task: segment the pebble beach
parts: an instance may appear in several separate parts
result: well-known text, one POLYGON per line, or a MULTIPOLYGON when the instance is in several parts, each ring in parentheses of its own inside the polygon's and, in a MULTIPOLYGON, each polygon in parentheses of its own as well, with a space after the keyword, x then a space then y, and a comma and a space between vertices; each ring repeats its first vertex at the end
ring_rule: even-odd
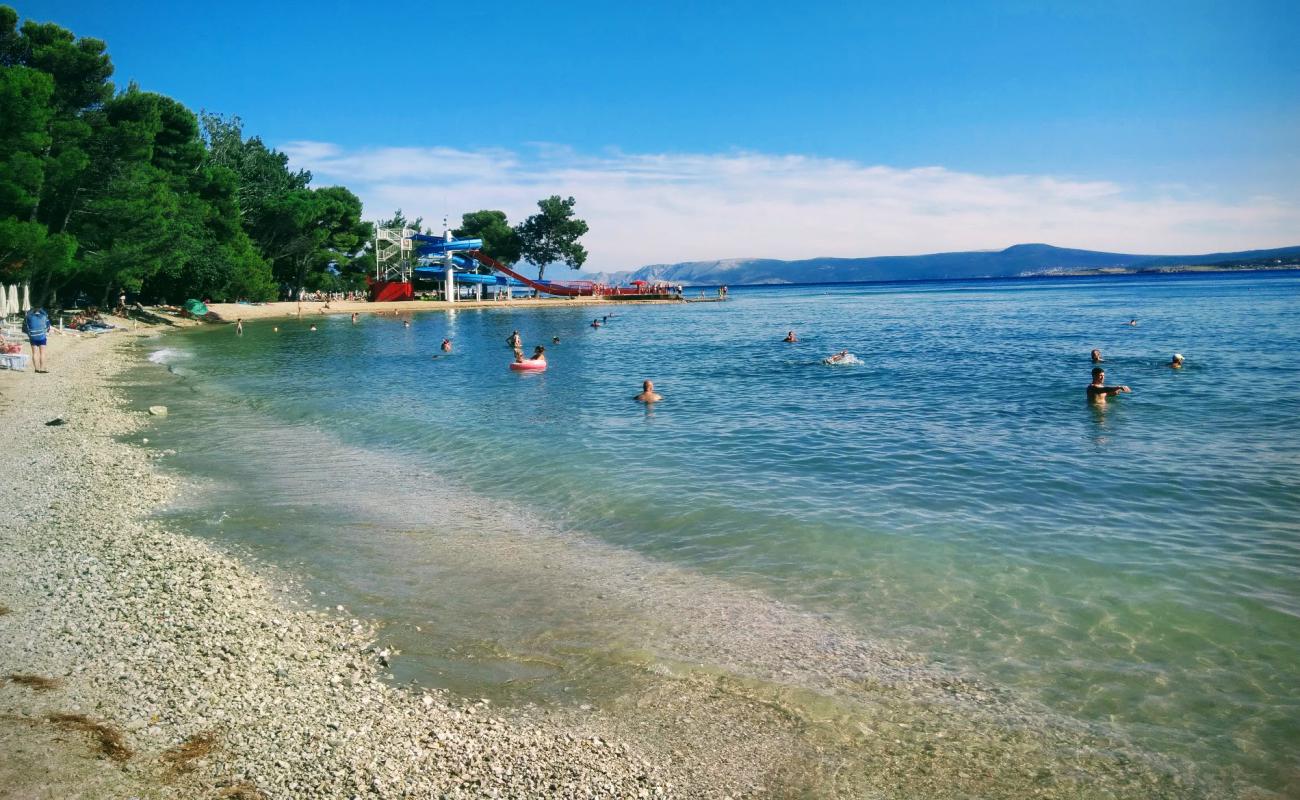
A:
POLYGON ((395 687, 381 680, 387 657, 371 626, 340 609, 314 610, 297 597, 291 581, 153 523, 148 513, 173 495, 175 483, 155 470, 151 461, 167 454, 125 444, 124 439, 140 440, 148 415, 127 411, 109 383, 132 355, 128 333, 89 339, 53 338, 50 374, 8 373, 0 376, 3 451, 12 470, 0 491, 0 552, 0 749, 0 796, 29 798, 112 797, 650 797, 683 794, 671 775, 625 745, 498 716, 487 702, 395 687))
MULTIPOLYGON (((612 708, 499 708, 487 699, 396 682, 388 667, 402 657, 376 622, 315 601, 295 575, 166 525, 155 515, 186 488, 159 465, 175 453, 149 443, 151 416, 169 411, 130 405, 121 387, 145 356, 144 340, 163 331, 138 327, 102 336, 52 336, 49 374, 0 372, 0 447, 12 468, 0 496, 0 798, 814 797, 1189 798, 1250 795, 1215 792, 1179 765, 1152 758, 1104 732, 1055 720, 991 687, 962 679, 889 647, 853 645, 827 622, 794 611, 764 616, 763 605, 737 595, 724 608, 736 629, 760 629, 762 640, 782 643, 775 651, 749 649, 748 640, 714 636, 682 648, 695 661, 734 662, 732 670, 648 671, 612 708), (813 692, 791 691, 792 675, 813 692)), ((552 552, 545 560, 576 585, 592 562, 572 571, 552 552)), ((692 621, 691 598, 681 597, 672 618, 692 621)), ((607 602, 621 602, 618 587, 605 587, 607 602)), ((635 590, 626 603, 648 601, 635 590)))

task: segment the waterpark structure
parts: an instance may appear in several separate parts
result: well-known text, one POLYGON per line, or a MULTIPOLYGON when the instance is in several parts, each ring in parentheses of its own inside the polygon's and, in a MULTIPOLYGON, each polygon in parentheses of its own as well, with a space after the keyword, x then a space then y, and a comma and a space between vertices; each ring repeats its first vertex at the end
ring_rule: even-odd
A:
POLYGON ((530 279, 482 252, 483 240, 475 238, 454 239, 444 225, 443 236, 424 234, 413 228, 376 228, 375 243, 376 268, 374 278, 370 283, 371 299, 377 301, 414 300, 416 280, 440 285, 443 297, 454 303, 462 287, 473 287, 474 298, 481 300, 486 286, 499 296, 511 299, 516 288, 559 297, 607 297, 611 299, 673 299, 680 296, 666 287, 653 287, 643 281, 635 281, 633 286, 615 287, 592 281, 544 281, 530 279))

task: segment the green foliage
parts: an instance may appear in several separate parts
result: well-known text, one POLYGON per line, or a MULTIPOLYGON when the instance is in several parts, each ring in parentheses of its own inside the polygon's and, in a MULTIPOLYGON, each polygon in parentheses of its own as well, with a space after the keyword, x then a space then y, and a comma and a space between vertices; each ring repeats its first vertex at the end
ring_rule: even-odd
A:
POLYGON ((531 216, 518 226, 517 230, 522 258, 538 268, 538 280, 542 280, 546 266, 553 263, 563 263, 573 269, 579 269, 586 260, 587 252, 577 240, 590 230, 586 222, 574 216, 575 198, 562 199, 557 195, 538 202, 539 213, 531 216))
POLYGON ((0 238, 0 275, 6 280, 31 280, 36 303, 57 291, 84 292, 102 301, 122 287, 150 298, 274 299, 278 280, 292 287, 331 282, 350 289, 363 282, 370 227, 360 220, 360 200, 342 187, 310 189, 311 173, 289 170, 287 157, 254 138, 245 139, 239 118, 204 114, 201 120, 179 102, 132 85, 117 93, 109 79, 114 71, 103 41, 77 37, 55 24, 26 21, 20 26, 16 10, 0 5, 0 238))
POLYGON ((496 210, 482 210, 463 214, 461 226, 451 233, 458 238, 481 238, 483 242, 482 251, 489 256, 500 262, 509 266, 514 264, 521 258, 521 242, 518 232, 508 224, 507 217, 504 212, 496 210))

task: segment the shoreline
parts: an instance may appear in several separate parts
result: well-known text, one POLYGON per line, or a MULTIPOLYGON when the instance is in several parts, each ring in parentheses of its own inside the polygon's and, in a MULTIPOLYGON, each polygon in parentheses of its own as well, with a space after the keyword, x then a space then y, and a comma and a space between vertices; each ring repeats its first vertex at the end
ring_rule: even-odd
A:
POLYGON ((604 297, 556 298, 520 298, 507 301, 476 300, 440 301, 336 301, 328 303, 314 301, 308 302, 279 301, 254 305, 235 303, 222 303, 208 304, 208 308, 219 315, 224 322, 233 322, 237 319, 252 320, 293 318, 299 316, 299 308, 303 318, 356 313, 385 314, 395 312, 399 315, 416 312, 491 309, 507 310, 583 306, 615 306, 633 304, 678 304, 680 300, 641 299, 635 300, 614 300, 604 297))
MULTIPOLYGON (((288 577, 236 558, 195 537, 167 530, 147 515, 174 495, 179 484, 152 466, 161 454, 119 440, 147 432, 147 415, 130 411, 110 383, 133 363, 128 349, 141 334, 134 332, 77 340, 55 338, 50 374, 7 373, 0 384, 1 448, 22 470, 0 488, 0 502, 11 511, 0 525, 0 608, 0 746, 6 752, 0 785, 22 797, 223 797, 478 796, 666 796, 683 790, 670 771, 623 743, 576 737, 574 731, 497 716, 487 703, 432 690, 406 691, 383 680, 389 651, 376 642, 373 623, 310 607, 288 577)), ((684 797, 726 794, 695 786, 684 797)))
POLYGON ((155 467, 169 452, 148 449, 149 415, 131 410, 115 383, 143 359, 140 339, 166 327, 75 339, 54 337, 49 375, 0 373, 0 445, 16 465, 41 464, 0 488, 0 502, 16 512, 0 523, 0 607, 0 677, 25 676, 52 681, 48 690, 10 678, 0 683, 0 745, 11 763, 0 764, 0 786, 20 787, 28 796, 199 797, 594 796, 643 797, 952 797, 1202 797, 1196 779, 1183 783, 1173 770, 1141 766, 1108 738, 1044 723, 986 687, 942 678, 921 665, 903 667, 896 680, 878 680, 890 660, 877 651, 839 650, 817 632, 809 668, 827 680, 826 695, 693 662, 666 679, 650 670, 610 708, 518 708, 496 711, 489 702, 434 689, 396 687, 385 670, 392 654, 375 622, 316 608, 296 577, 188 533, 170 531, 148 514, 174 498, 183 483, 155 467), (825 701, 866 681, 850 736, 825 716, 825 701), (95 757, 106 731, 119 737, 130 758, 95 757), (81 724, 105 726, 70 734, 55 715, 86 715, 81 724))

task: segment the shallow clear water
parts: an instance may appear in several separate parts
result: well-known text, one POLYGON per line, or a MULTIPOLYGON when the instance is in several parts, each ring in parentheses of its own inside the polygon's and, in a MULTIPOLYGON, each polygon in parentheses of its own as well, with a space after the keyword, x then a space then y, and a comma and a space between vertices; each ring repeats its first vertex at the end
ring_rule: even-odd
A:
POLYGON ((395 317, 321 318, 200 331, 166 338, 154 360, 172 366, 140 393, 175 407, 157 433, 178 468, 212 481, 211 491, 176 518, 312 575, 332 599, 438 636, 406 634, 406 675, 465 689, 510 685, 525 693, 598 695, 613 651, 706 660, 685 639, 647 634, 686 612, 678 601, 599 604, 566 582, 605 569, 609 586, 662 565, 674 569, 670 583, 701 597, 693 637, 746 624, 706 608, 731 589, 801 612, 821 614, 868 640, 894 643, 931 661, 978 675, 1073 719, 1112 724, 1150 750, 1217 765, 1263 787, 1285 786, 1300 749, 1300 276, 1276 274, 733 289, 729 303, 530 310, 489 309, 395 317), (601 561, 560 572, 474 544, 506 531, 600 544, 601 561), (1084 402, 1092 347, 1103 350, 1108 383, 1129 383, 1134 391, 1097 410, 1084 402), (551 368, 543 374, 513 374, 504 340, 516 328, 530 347, 545 343, 551 368), (666 399, 649 412, 630 398, 649 377, 666 399), (828 367, 821 359, 847 348, 860 363, 828 367), (1163 366, 1175 350, 1188 358, 1181 372, 1163 366), (455 353, 434 358, 444 335, 455 339, 455 353), (428 531, 457 532, 440 549, 428 531), (592 330, 591 317, 613 312, 607 326, 592 330), (790 328, 802 342, 780 342, 790 328))

